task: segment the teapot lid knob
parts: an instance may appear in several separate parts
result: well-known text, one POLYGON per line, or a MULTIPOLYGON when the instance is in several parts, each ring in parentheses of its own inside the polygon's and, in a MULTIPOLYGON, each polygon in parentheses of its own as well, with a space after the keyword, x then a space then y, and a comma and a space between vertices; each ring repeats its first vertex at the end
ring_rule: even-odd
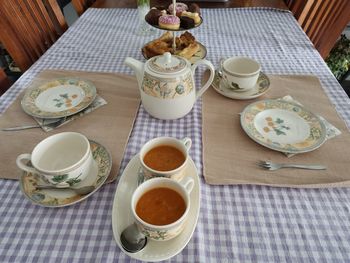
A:
POLYGON ((188 67, 188 61, 183 58, 176 56, 172 55, 170 52, 166 52, 162 55, 158 56, 152 58, 147 62, 149 69, 156 73, 162 73, 171 74, 178 73, 188 67))
POLYGON ((164 55, 165 64, 170 64, 171 62, 171 53, 169 52, 165 52, 164 55))

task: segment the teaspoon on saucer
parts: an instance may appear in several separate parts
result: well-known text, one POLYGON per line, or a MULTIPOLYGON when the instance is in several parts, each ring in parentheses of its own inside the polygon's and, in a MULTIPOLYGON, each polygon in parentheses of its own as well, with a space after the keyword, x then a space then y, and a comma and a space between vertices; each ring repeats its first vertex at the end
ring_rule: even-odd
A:
POLYGON ((37 184, 36 189, 67 189, 71 190, 80 195, 84 195, 88 194, 94 190, 95 188, 95 186, 86 186, 78 188, 69 188, 71 187, 61 188, 49 185, 38 185, 37 184))
POLYGON ((121 234, 120 239, 122 245, 125 250, 131 253, 135 253, 141 250, 146 246, 147 242, 147 237, 143 234, 142 234, 135 223, 134 223, 125 228, 121 234))

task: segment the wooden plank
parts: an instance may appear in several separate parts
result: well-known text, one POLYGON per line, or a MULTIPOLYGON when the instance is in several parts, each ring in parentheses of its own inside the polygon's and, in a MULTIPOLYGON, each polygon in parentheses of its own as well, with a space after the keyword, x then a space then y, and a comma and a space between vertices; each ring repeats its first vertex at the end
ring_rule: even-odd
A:
POLYGON ((4 93, 5 93, 8 88, 12 85, 12 83, 8 78, 3 68, 0 68, 0 96, 4 93))
POLYGON ((34 55, 30 53, 28 48, 26 48, 13 30, 11 30, 11 26, 8 22, 5 16, 4 9, 0 8, 0 40, 13 59, 16 63, 19 68, 23 71, 30 67, 30 65, 36 60, 32 56, 34 55))
POLYGON ((291 0, 288 1, 288 5, 301 26, 323 58, 325 58, 328 54, 343 30, 350 21, 350 0, 291 0))
POLYGON ((64 19, 63 15, 56 1, 57 0, 43 0, 49 2, 45 7, 42 0, 7 0, 5 1, 0 1, 0 26, 1 24, 0 38, 5 47, 21 70, 24 71, 30 67, 58 38, 67 28, 65 21, 64 20, 65 27, 61 28, 60 24, 64 19), (48 10, 54 10, 49 15, 48 10), (54 14, 61 15, 61 17, 57 16, 54 14))

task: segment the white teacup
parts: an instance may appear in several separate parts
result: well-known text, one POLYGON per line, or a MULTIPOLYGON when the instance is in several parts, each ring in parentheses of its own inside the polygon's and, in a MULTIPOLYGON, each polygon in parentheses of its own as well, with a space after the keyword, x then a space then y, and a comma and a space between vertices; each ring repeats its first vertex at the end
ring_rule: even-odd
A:
POLYGON ((175 181, 167 178, 154 178, 143 183, 136 189, 132 196, 131 205, 131 209, 137 225, 140 230, 144 235, 153 240, 160 241, 166 241, 171 239, 177 236, 181 233, 184 228, 185 224, 187 220, 190 207, 190 194, 193 188, 194 184, 194 180, 190 177, 186 177, 180 182, 175 181), (183 199, 185 203, 186 208, 184 212, 180 218, 173 222, 169 224, 165 225, 156 225, 146 222, 140 218, 136 211, 136 206, 141 197, 147 192, 156 188, 169 188, 177 192, 183 199))
POLYGON ((246 91, 252 89, 256 85, 260 72, 261 68, 260 64, 256 61, 250 58, 246 57, 232 57, 222 60, 221 61, 221 71, 223 79, 228 87, 236 91, 246 91))
POLYGON ((159 137, 153 139, 149 141, 141 148, 139 155, 144 177, 145 181, 146 180, 157 177, 164 177, 173 179, 179 181, 184 177, 184 173, 189 157, 188 152, 192 144, 191 139, 187 137, 181 140, 171 137, 159 137), (180 151, 184 155, 185 159, 181 165, 175 169, 164 171, 160 171, 152 168, 145 164, 144 159, 145 155, 152 149, 156 148, 158 146, 164 146, 164 145, 173 147, 180 151))
POLYGON ((94 162, 88 139, 82 134, 74 132, 65 132, 53 135, 45 139, 35 146, 31 154, 22 154, 18 156, 16 162, 18 167, 22 170, 40 175, 43 180, 58 187, 64 187, 73 186, 86 178, 94 162), (28 161, 31 161, 32 167, 28 165, 28 161))

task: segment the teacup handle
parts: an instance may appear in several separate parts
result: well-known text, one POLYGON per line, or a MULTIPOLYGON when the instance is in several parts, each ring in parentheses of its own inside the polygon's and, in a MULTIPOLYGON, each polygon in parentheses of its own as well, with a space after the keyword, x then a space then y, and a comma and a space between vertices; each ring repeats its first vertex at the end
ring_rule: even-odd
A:
POLYGON ((222 77, 223 73, 222 72, 224 60, 225 62, 226 58, 221 58, 219 61, 219 66, 217 71, 220 77, 222 77))
POLYGON ((21 169, 28 172, 33 173, 38 173, 38 172, 35 168, 31 167, 24 163, 22 162, 26 160, 27 162, 31 160, 31 154, 25 153, 26 154, 22 154, 17 157, 16 162, 17 166, 21 169))
POLYGON ((180 183, 186 190, 188 194, 190 194, 194 186, 194 180, 190 177, 185 177, 180 183))
POLYGON ((198 66, 202 64, 206 65, 209 68, 210 72, 210 76, 208 80, 204 85, 205 86, 201 87, 197 92, 196 90, 196 100, 208 89, 212 82, 214 78, 215 74, 215 69, 212 63, 207 60, 203 59, 201 60, 199 60, 194 63, 191 68, 192 74, 194 76, 195 71, 198 66))
POLYGON ((225 57, 221 57, 223 58, 220 58, 219 63, 219 69, 222 70, 224 61, 228 58, 225 57))
POLYGON ((186 137, 181 140, 182 142, 185 146, 187 150, 188 152, 189 150, 190 149, 192 144, 192 140, 190 138, 186 137))

